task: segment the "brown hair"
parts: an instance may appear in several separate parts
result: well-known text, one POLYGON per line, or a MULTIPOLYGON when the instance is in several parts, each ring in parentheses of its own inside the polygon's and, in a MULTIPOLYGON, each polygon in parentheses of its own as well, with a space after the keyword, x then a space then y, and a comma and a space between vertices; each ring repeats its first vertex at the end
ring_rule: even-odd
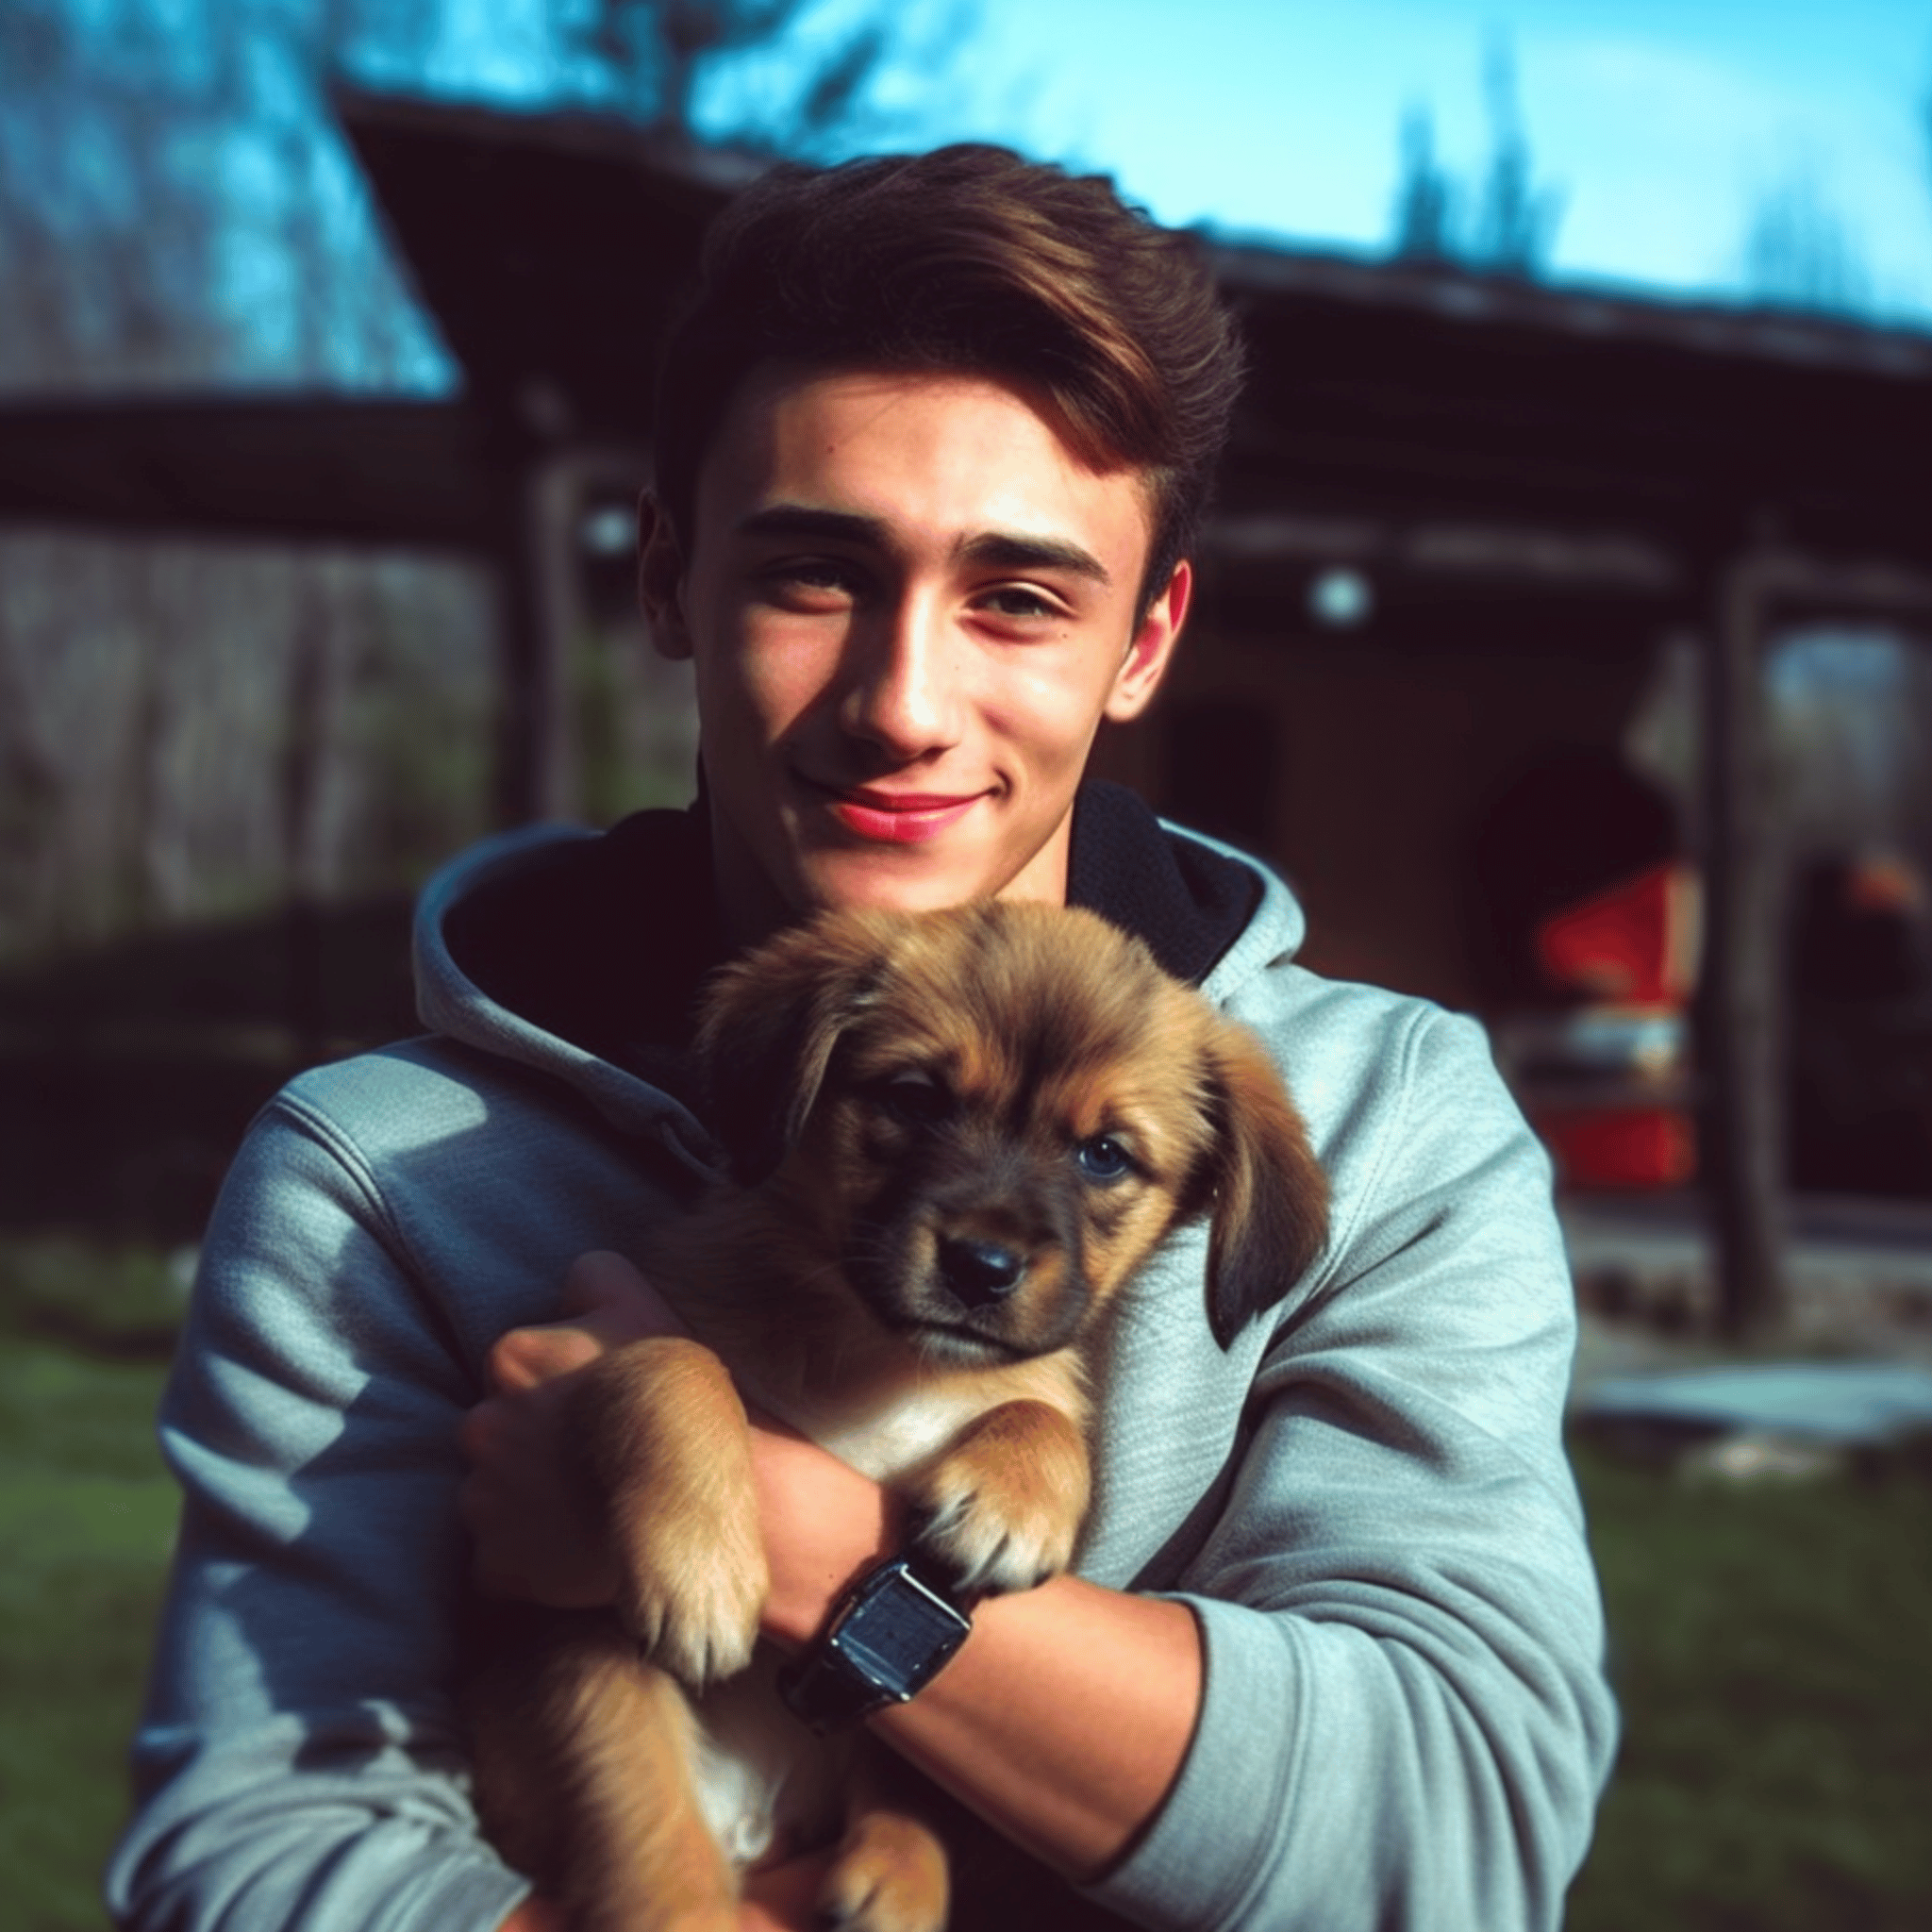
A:
POLYGON ((822 172, 783 164, 762 176, 719 215, 706 239, 697 288, 670 330, 659 369, 657 412, 658 487, 674 527, 690 541, 698 465, 733 394, 751 369, 774 360, 810 366, 971 372, 1027 383, 1051 398, 1071 445, 1093 467, 1138 469, 1148 483, 1155 523, 1141 603, 1145 607, 1192 545, 1242 374, 1242 345, 1192 236, 1158 227, 1099 176, 1075 176, 991 145, 959 144, 914 157, 864 159, 822 172))

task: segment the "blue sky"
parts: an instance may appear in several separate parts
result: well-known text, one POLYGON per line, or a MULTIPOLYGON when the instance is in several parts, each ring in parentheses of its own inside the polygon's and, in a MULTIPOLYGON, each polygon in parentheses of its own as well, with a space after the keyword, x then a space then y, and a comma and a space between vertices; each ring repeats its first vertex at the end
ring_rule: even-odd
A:
POLYGON ((1502 35, 1513 52, 1521 110, 1539 175, 1563 195, 1551 266, 1561 278, 1636 283, 1688 292, 1739 288, 1753 212, 1767 195, 1797 193, 1836 220, 1878 313, 1932 320, 1932 177, 1923 105, 1932 87, 1932 0, 1531 0, 1488 8, 1441 0, 978 0, 978 26, 954 58, 899 77, 891 92, 914 100, 931 139, 982 134, 1016 140, 1036 153, 1105 168, 1164 220, 1370 251, 1388 242, 1403 112, 1423 105, 1433 114, 1439 158, 1465 175, 1479 169, 1490 143, 1483 80, 1486 44, 1502 35))
MULTIPOLYGON (((1932 83, 1932 0, 819 0, 806 32, 824 45, 857 15, 885 10, 902 25, 903 59, 883 73, 877 94, 896 113, 888 146, 986 137, 1111 175, 1163 220, 1316 247, 1381 254, 1390 242, 1403 116, 1420 108, 1432 117, 1438 160, 1473 183, 1491 151, 1485 70, 1490 48, 1507 45, 1537 177, 1560 206, 1547 269, 1556 278, 1695 296, 1748 293, 1748 235, 1766 202, 1779 200, 1827 231, 1850 270, 1861 313, 1932 327, 1932 146, 1924 125, 1932 83)), ((396 83, 536 100, 559 91, 555 23, 572 0, 447 0, 431 71, 393 75, 396 83)), ((785 62, 719 74, 701 104, 718 126, 759 125, 759 87, 784 89, 785 62)))

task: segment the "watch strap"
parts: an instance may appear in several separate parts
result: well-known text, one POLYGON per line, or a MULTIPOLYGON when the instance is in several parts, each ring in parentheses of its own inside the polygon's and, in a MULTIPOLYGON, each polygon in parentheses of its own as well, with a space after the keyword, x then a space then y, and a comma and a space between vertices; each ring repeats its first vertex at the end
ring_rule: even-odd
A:
POLYGON ((789 1708, 815 1730, 824 1732, 853 1724, 887 1705, 909 1701, 955 1655, 972 1630, 970 1617, 941 1589, 925 1578, 902 1556, 880 1564, 862 1575, 841 1601, 824 1635, 779 1676, 779 1689, 789 1708))

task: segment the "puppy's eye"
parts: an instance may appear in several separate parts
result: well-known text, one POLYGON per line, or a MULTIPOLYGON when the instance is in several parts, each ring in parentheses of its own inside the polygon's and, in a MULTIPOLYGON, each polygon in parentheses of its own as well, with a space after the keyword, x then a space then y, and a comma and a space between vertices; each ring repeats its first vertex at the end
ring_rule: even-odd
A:
POLYGON ((946 1090, 929 1075, 918 1071, 909 1071, 880 1082, 874 1090, 876 1099, 885 1111, 907 1124, 927 1124, 945 1119, 952 1111, 952 1100, 946 1090))
POLYGON ((1133 1163, 1127 1151, 1121 1141, 1111 1136, 1099 1135, 1081 1141, 1074 1149, 1074 1158, 1084 1175, 1089 1179, 1100 1182, 1118 1181, 1129 1172, 1133 1163))

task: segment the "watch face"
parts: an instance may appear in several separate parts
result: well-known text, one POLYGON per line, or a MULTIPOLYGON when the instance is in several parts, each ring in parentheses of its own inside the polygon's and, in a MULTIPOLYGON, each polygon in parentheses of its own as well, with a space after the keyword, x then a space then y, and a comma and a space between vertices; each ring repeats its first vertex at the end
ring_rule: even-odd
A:
POLYGON ((883 1686, 914 1690, 955 1652, 970 1626, 964 1617, 901 1570, 885 1578, 885 1586, 855 1606, 837 1631, 838 1649, 854 1664, 883 1686))

